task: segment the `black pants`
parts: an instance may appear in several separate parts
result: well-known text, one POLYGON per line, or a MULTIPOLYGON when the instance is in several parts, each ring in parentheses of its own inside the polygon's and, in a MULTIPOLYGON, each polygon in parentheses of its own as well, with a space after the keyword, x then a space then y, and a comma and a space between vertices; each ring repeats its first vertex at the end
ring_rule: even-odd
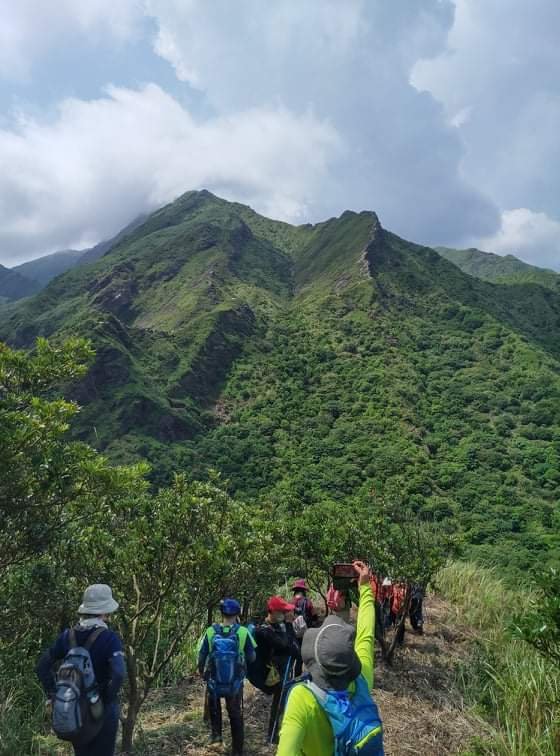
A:
POLYGON ((411 602, 410 613, 410 619, 412 627, 416 632, 423 633, 423 601, 421 597, 419 598, 413 598, 411 602))
POLYGON ((75 756, 113 756, 115 749, 119 723, 119 707, 118 703, 114 702, 106 705, 102 729, 92 741, 86 745, 78 747, 74 747, 75 756))
MULTIPOLYGON (((244 733, 243 710, 243 688, 236 695, 224 697, 230 722, 232 741, 232 751, 235 756, 239 756, 243 753, 244 733)), ((222 738, 222 713, 221 698, 215 696, 209 691, 209 710, 212 738, 222 738)))

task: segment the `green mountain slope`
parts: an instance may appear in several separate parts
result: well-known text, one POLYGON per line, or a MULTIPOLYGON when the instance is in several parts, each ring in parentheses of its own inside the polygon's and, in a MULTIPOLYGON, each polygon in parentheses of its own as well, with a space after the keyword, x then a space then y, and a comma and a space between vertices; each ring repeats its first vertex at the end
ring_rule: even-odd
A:
POLYGON ((87 334, 98 351, 95 364, 75 396, 83 406, 78 433, 120 461, 146 456, 154 464, 154 481, 162 481, 177 468, 202 478, 211 466, 223 472, 236 493, 300 506, 330 498, 344 503, 366 491, 390 499, 408 498, 421 513, 460 534, 477 558, 524 570, 537 560, 555 562, 560 554, 559 519, 556 504, 560 475, 560 295, 537 284, 491 284, 468 276, 433 250, 406 242, 383 229, 375 213, 348 213, 324 223, 295 227, 266 219, 244 206, 226 202, 206 192, 191 192, 150 216, 94 264, 67 272, 32 299, 0 311, 0 336, 19 346, 30 346, 37 335, 87 334))
POLYGON ((83 251, 69 249, 56 252, 24 263, 14 267, 12 270, 24 276, 37 282, 42 287, 55 277, 74 267, 83 255, 83 251))
POLYGON ((560 274, 550 270, 541 268, 527 264, 512 255, 501 256, 491 253, 484 252, 475 248, 463 249, 455 249, 443 247, 437 247, 438 253, 458 266, 463 272, 480 279, 496 283, 535 283, 550 289, 556 293, 560 292, 560 274))
POLYGON ((40 287, 37 282, 34 281, 16 271, 12 270, 0 265, 0 300, 8 301, 12 301, 27 297, 38 291, 40 287))

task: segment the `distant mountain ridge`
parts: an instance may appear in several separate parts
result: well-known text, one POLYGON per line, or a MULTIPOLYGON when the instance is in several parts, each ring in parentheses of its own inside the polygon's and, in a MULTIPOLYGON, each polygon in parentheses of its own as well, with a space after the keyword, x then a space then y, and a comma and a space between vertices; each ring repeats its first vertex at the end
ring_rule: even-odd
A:
POLYGON ((30 280, 34 281, 42 287, 46 286, 54 277, 63 273, 77 264, 84 253, 84 251, 70 249, 68 250, 63 250, 49 254, 21 264, 11 269, 30 280))
POLYGON ((90 248, 82 250, 67 249, 48 254, 16 266, 10 269, 3 267, 3 271, 9 271, 15 275, 9 276, 0 270, 0 300, 15 301, 36 293, 46 286, 51 280, 78 265, 86 265, 91 264, 104 255, 114 246, 142 223, 146 216, 140 215, 110 239, 101 242, 90 248))
POLYGON ((22 275, 16 270, 8 269, 0 264, 0 298, 9 301, 15 300, 29 296, 39 291, 41 287, 37 282, 22 275))
POLYGON ((524 571, 537 561, 553 564, 560 551, 556 498, 560 482, 560 294, 536 282, 490 283, 469 275, 432 249, 409 242, 384 229, 375 212, 350 212, 314 225, 293 226, 266 218, 249 208, 202 192, 189 192, 145 218, 90 265, 78 265, 53 280, 35 296, 0 311, 0 337, 19 347, 32 347, 37 336, 87 335, 96 350, 96 361, 73 395, 81 407, 75 434, 99 447, 115 461, 150 460, 156 486, 178 470, 199 478, 216 468, 228 479, 233 493, 270 502, 295 500, 309 506, 325 498, 351 506, 352 496, 369 495, 394 503, 405 497, 424 517, 457 534, 478 559, 524 571))
POLYGON ((462 249, 456 249, 444 247, 436 247, 437 252, 456 265, 464 272, 477 278, 496 283, 535 283, 550 289, 556 292, 560 292, 560 273, 528 264, 511 255, 501 256, 474 248, 462 249))

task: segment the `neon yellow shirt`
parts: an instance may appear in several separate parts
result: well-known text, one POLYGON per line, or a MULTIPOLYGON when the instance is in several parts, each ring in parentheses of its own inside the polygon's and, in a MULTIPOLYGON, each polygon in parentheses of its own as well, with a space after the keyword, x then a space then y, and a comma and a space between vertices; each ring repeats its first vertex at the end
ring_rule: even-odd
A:
MULTIPOLYGON (((289 695, 281 729, 277 756, 328 756, 334 752, 334 739, 332 729, 327 716, 311 692, 302 685, 296 685, 289 695)), ((369 584, 359 586, 360 595, 355 646, 355 650, 362 664, 362 674, 365 678, 369 687, 373 689, 374 661, 374 631, 375 617, 373 592, 369 584)), ((356 688, 352 682, 348 688, 352 694, 356 688)))

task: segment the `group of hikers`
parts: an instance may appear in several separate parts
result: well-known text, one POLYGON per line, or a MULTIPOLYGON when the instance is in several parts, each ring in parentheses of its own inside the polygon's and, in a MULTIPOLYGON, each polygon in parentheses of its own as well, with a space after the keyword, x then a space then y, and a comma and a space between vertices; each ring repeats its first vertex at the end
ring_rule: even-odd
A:
MULTIPOLYGON (((209 721, 212 743, 222 743, 222 698, 225 702, 231 729, 233 756, 241 755, 244 747, 243 690, 245 679, 271 697, 268 731, 269 744, 278 744, 278 756, 319 756, 323 754, 383 756, 382 723, 372 695, 375 651, 374 640, 407 611, 414 631, 422 633, 422 591, 420 586, 404 586, 372 574, 368 566, 359 560, 351 563, 353 592, 331 585, 326 596, 326 615, 323 619, 313 604, 306 581, 301 578, 293 583, 290 602, 278 595, 268 598, 266 616, 259 624, 241 624, 241 606, 235 598, 224 598, 220 603, 220 621, 208 626, 199 644, 198 670, 206 683, 205 718, 209 721)), ((108 585, 98 584, 87 587, 78 611, 79 621, 75 627, 65 630, 39 660, 37 671, 52 710, 52 726, 57 736, 72 743, 76 756, 114 756, 119 720, 118 693, 127 673, 120 638, 107 626, 111 615, 119 608, 108 585)))

